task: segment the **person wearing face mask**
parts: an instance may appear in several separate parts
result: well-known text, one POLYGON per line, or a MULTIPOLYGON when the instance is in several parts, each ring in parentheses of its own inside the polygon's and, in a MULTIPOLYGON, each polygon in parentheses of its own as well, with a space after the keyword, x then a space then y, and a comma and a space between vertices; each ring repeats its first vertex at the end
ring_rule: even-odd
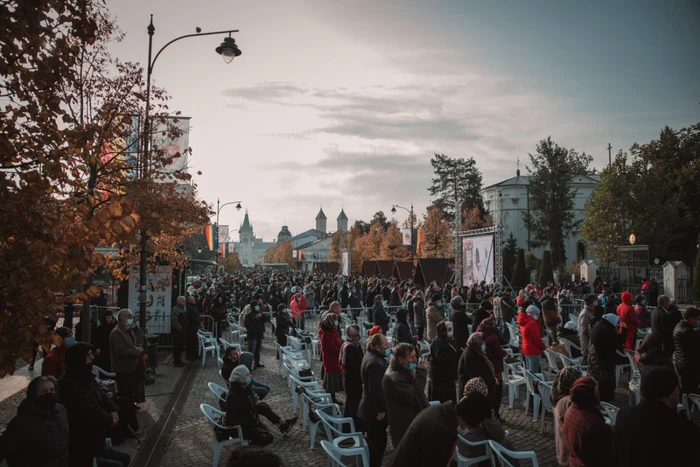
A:
MULTIPOLYGON (((259 400, 252 388, 253 381, 249 370, 243 365, 239 365, 233 371, 229 379, 230 383, 230 389, 226 401, 226 426, 240 426, 243 432, 243 437, 252 444, 262 446, 269 444, 273 441, 273 436, 260 421, 260 416, 265 417, 280 430, 282 434, 288 433, 299 417, 292 417, 288 419, 283 419, 273 412, 269 405, 259 400)), ((218 441, 226 440, 229 435, 223 434, 223 438, 218 441)))
POLYGON ((429 405, 425 395, 425 388, 427 380, 427 363, 424 359, 418 362, 415 346, 405 343, 400 343, 394 349, 390 366, 383 377, 382 388, 385 397, 387 412, 390 422, 389 429, 393 446, 398 446, 405 432, 419 412, 429 405))
POLYGON ((66 350, 66 371, 59 381, 58 402, 67 408, 69 423, 69 454, 71 467, 91 467, 95 458, 98 466, 125 467, 131 462, 129 454, 119 450, 105 447, 105 441, 109 434, 111 428, 116 427, 120 420, 117 406, 103 393, 92 373, 94 356, 91 345, 84 343, 77 343, 66 350))
POLYGON ((262 312, 262 305, 259 300, 253 300, 250 305, 252 311, 245 317, 245 326, 247 331, 248 351, 254 354, 254 362, 255 368, 263 368, 264 366, 260 361, 260 353, 263 341, 265 329, 265 322, 267 318, 262 312))
POLYGON ((67 348, 75 343, 75 339, 71 330, 66 327, 59 327, 53 332, 52 339, 55 346, 45 358, 42 367, 42 376, 51 376, 57 379, 62 375, 66 368, 65 359, 65 353, 67 348))
POLYGON ((504 422, 504 420, 500 415, 499 411, 503 393, 502 374, 504 370, 504 358, 508 355, 501 345, 499 332, 495 325, 494 319, 490 317, 482 321, 476 331, 483 333, 484 339, 485 353, 494 368, 495 384, 496 384, 492 400, 493 403, 492 408, 499 421, 504 422))
POLYGON ((18 466, 53 467, 69 467, 69 428, 68 415, 65 407, 57 403, 56 396, 56 379, 51 376, 39 376, 31 381, 27 388, 27 397, 20 404, 17 410, 17 415, 12 419, 4 432, 0 436, 0 460, 6 459, 10 467, 18 466))
POLYGON ((486 345, 484 341, 484 335, 480 332, 474 332, 469 338, 467 342, 467 346, 461 356, 458 365, 459 395, 462 396, 467 382, 472 379, 481 377, 487 385, 487 396, 490 402, 495 392, 495 374, 493 366, 486 355, 486 345))
POLYGON ((520 329, 522 353, 524 357, 527 370, 533 373, 538 373, 540 369, 541 355, 547 347, 541 337, 542 327, 539 321, 540 309, 534 305, 530 305, 526 308, 525 313, 519 313, 517 321, 520 329))
POLYGON ((432 342, 430 346, 428 392, 430 400, 443 402, 450 401, 457 401, 456 392, 457 368, 461 353, 459 351, 454 339, 454 327, 451 322, 441 321, 437 326, 437 336, 432 342))
POLYGON ((139 347, 135 336, 131 328, 134 323, 133 314, 130 309, 122 309, 118 314, 118 324, 112 331, 110 335, 110 348, 112 363, 112 370, 116 375, 116 379, 119 395, 127 397, 133 400, 133 396, 135 392, 135 387, 136 373, 138 369, 139 360, 144 351, 143 347, 139 347))
POLYGON ((336 392, 343 392, 343 378, 338 361, 342 341, 338 327, 339 316, 334 312, 329 312, 319 327, 319 333, 323 366, 324 370, 323 385, 326 392, 330 394, 334 403, 337 403, 336 396, 336 392))
POLYGON ((367 435, 366 439, 369 447, 370 467, 379 467, 386 448, 387 440, 386 430, 388 425, 387 413, 385 396, 382 387, 382 381, 388 365, 386 358, 392 354, 386 337, 382 334, 375 334, 369 341, 367 351, 363 358, 361 366, 361 373, 363 392, 358 408, 358 417, 365 422, 367 429, 367 435))
POLYGON ((358 418, 357 414, 359 405, 362 395, 361 365, 364 354, 363 347, 360 340, 360 335, 359 328, 354 325, 348 325, 345 332, 346 340, 341 347, 338 362, 343 374, 343 383, 345 391, 345 403, 343 411, 343 417, 349 417, 353 418, 356 430, 360 431, 364 431, 364 422, 358 418))

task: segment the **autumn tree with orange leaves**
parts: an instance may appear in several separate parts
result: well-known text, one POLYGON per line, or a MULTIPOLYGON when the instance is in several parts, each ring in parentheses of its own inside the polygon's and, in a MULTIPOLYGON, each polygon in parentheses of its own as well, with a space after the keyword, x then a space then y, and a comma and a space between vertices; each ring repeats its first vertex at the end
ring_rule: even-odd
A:
MULTIPOLYGON (((132 115, 140 115, 144 91, 143 70, 136 64, 117 62, 106 51, 107 43, 122 37, 102 3, 95 0, 11 0, 0 3, 4 27, 0 29, 0 50, 4 59, 0 65, 0 96, 4 97, 0 125, 4 129, 0 138, 0 212, 5 222, 0 223, 0 270, 5 271, 0 280, 0 329, 14 332, 0 332, 0 377, 13 370, 18 356, 29 361, 35 341, 49 343, 43 315, 54 316, 67 291, 79 290, 68 299, 85 302, 97 290, 89 284, 94 271, 112 266, 118 276, 135 258, 141 228, 149 234, 150 264, 184 265, 184 254, 176 248, 190 232, 198 232, 208 220, 209 209, 196 198, 196 186, 184 197, 175 190, 175 184, 135 179, 129 155, 132 151, 118 143, 132 136, 132 115), (98 245, 120 248, 121 254, 114 265, 96 250, 98 245)), ((167 121, 166 93, 154 88, 154 121, 167 121)), ((155 149, 151 163, 156 176, 173 158, 155 149)), ((177 136, 174 129, 165 128, 164 132, 177 136)), ((188 174, 175 175, 185 182, 188 174)))

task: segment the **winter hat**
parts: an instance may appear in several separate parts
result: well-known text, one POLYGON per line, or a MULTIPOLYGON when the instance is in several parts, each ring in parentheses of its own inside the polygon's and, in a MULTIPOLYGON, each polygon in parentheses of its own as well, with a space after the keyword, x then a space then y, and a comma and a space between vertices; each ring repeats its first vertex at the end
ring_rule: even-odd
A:
POLYGON ((232 383, 239 382, 243 382, 243 379, 250 373, 247 367, 243 365, 238 365, 232 372, 229 378, 229 382, 232 383))
POLYGON ((661 366, 646 366, 642 375, 641 388, 641 395, 646 399, 659 399, 670 396, 678 386, 678 378, 675 372, 672 368, 661 366))
POLYGON ((619 321, 619 318, 617 314, 609 313, 608 314, 604 314, 602 318, 609 322, 610 323, 615 327, 616 327, 619 321))
POLYGON ((372 336, 376 334, 380 334, 382 333, 382 329, 381 326, 375 326, 371 328, 369 332, 369 335, 372 336))
POLYGON ((72 332, 70 328, 66 327, 59 327, 54 330, 54 333, 64 339, 68 337, 69 337, 72 332))
POLYGON ((475 392, 466 397, 462 398, 456 406, 456 410, 460 418, 470 427, 475 427, 491 416, 491 410, 489 402, 485 395, 479 392, 475 392))
POLYGON ((540 309, 534 305, 531 305, 527 307, 526 312, 527 314, 532 316, 539 315, 540 313, 540 309))

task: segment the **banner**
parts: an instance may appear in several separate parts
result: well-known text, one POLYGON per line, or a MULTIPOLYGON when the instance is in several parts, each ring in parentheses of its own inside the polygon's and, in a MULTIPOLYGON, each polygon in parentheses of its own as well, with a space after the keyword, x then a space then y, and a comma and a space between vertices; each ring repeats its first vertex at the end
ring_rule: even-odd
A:
POLYGON ((210 251, 214 251, 213 234, 213 225, 209 224, 205 226, 205 230, 204 232, 207 244, 208 247, 210 251))
POLYGON ((220 243, 219 246, 219 255, 223 258, 227 257, 226 256, 226 243, 220 243))
POLYGON ((341 274, 346 277, 350 277, 350 251, 343 251, 341 254, 341 274))
POLYGON ((229 242, 228 245, 228 253, 231 254, 235 252, 235 243, 233 242, 229 242))
POLYGON ((423 229, 418 229, 417 234, 417 240, 416 253, 420 258, 421 251, 421 247, 424 237, 423 233, 423 229))
POLYGON ((218 242, 221 243, 227 243, 230 241, 229 238, 229 226, 227 225, 219 225, 218 228, 218 242))
POLYGON ((402 245, 411 246, 412 242, 412 233, 410 228, 406 229, 401 229, 401 233, 403 241, 402 245))
MULTIPOLYGON (((148 273, 146 298, 147 304, 147 325, 149 334, 169 334, 171 331, 170 320, 170 316, 172 308, 172 280, 171 282, 172 271, 170 267, 158 267, 156 273, 148 273)), ((139 271, 138 267, 132 267, 130 271, 129 280, 129 295, 128 300, 129 308, 134 315, 135 322, 139 321, 139 291, 140 290, 139 271)))
POLYGON ((164 151, 166 155, 173 158, 169 164, 160 171, 166 176, 160 178, 156 177, 155 180, 166 182, 172 182, 178 180, 170 174, 187 171, 188 161, 190 117, 167 117, 168 123, 166 124, 162 123, 155 125, 152 135, 152 148, 164 151), (167 135, 168 129, 172 125, 176 126, 182 134, 177 139, 172 139, 167 135))
POLYGON ((488 284, 493 281, 494 273, 493 236, 492 234, 467 238, 463 238, 462 243, 463 265, 463 285, 470 285, 484 281, 488 284))

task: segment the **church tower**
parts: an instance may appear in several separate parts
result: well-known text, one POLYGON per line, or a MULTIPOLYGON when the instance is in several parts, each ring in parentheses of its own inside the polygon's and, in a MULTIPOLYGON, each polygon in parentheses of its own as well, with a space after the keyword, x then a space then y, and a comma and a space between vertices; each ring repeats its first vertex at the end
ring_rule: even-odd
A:
POLYGON ((324 233, 327 233, 326 226, 327 228, 327 218, 321 207, 319 212, 316 217, 316 230, 320 231, 324 233))
POLYGON ((252 266, 252 247, 254 236, 253 228, 249 220, 248 210, 246 209, 244 220, 239 230, 239 240, 241 244, 242 253, 240 258, 243 265, 252 266))
POLYGON ((341 211, 337 219, 337 230, 343 232, 348 232, 348 218, 346 214, 344 213, 344 209, 341 209, 341 211))

